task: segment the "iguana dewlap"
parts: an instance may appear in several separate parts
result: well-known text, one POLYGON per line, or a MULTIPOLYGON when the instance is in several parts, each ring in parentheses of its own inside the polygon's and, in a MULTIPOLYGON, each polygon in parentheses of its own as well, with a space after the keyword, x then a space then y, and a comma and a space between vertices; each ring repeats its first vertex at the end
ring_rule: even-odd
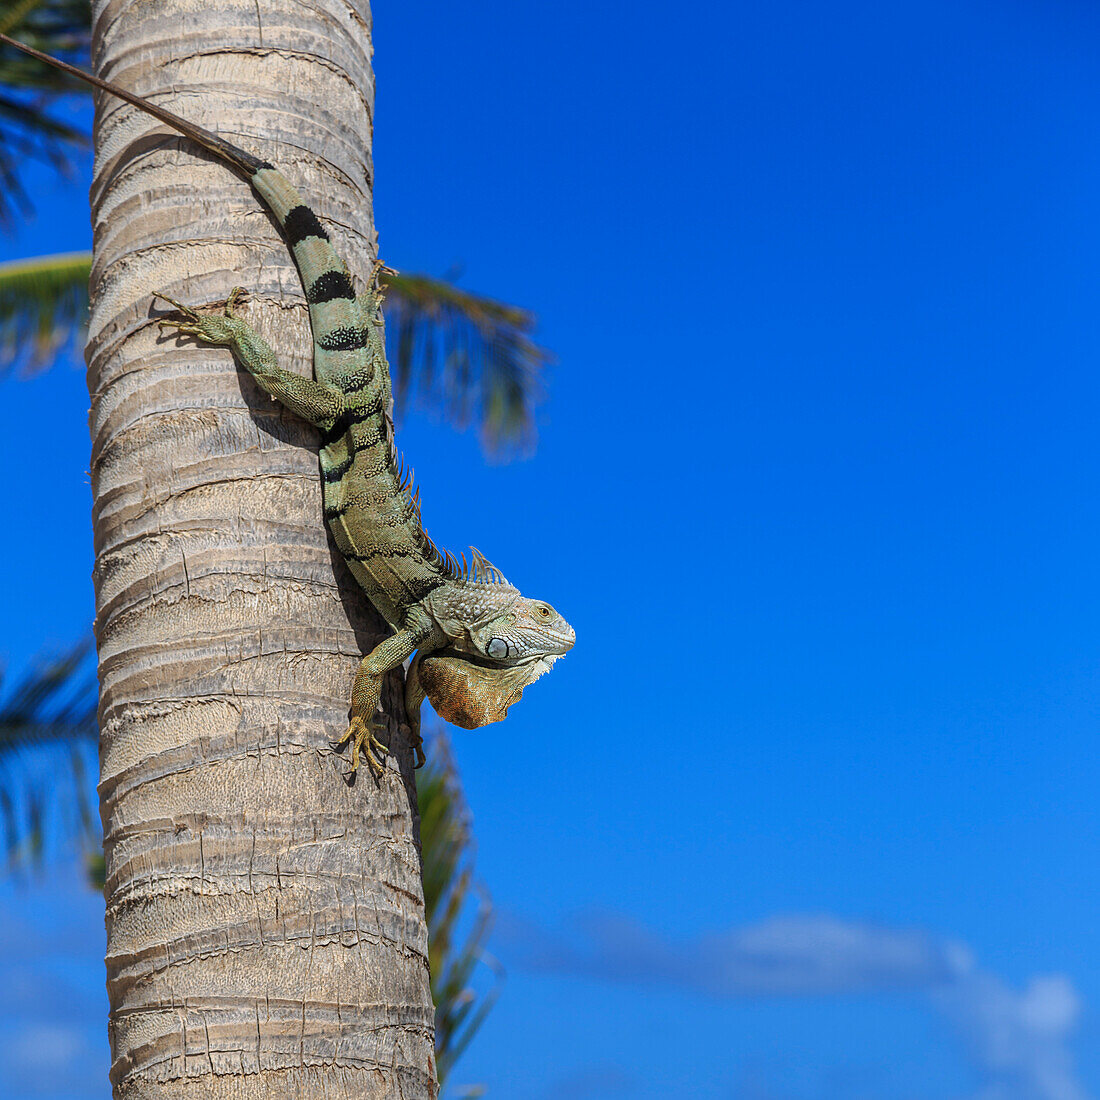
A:
POLYGON ((509 667, 485 666, 455 655, 430 655, 418 659, 418 674, 421 687, 437 712, 449 722, 466 729, 472 729, 503 720, 510 706, 520 700, 524 688, 549 670, 556 658, 548 657, 509 667))

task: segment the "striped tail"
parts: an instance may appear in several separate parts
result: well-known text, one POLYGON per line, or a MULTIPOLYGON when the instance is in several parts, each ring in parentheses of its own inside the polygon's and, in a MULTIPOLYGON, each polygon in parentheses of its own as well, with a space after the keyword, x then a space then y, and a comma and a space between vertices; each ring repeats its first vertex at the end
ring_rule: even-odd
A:
POLYGON ((366 374, 357 380, 359 388, 380 384, 384 388, 387 380, 376 378, 375 357, 357 354, 372 345, 381 351, 381 333, 375 330, 374 320, 358 307, 355 291, 343 262, 332 249, 329 238, 313 212, 303 202, 294 187, 269 163, 229 143, 221 137, 125 89, 39 51, 0 33, 0 40, 45 63, 129 103, 205 147, 243 173, 277 219, 284 232, 301 276, 309 309, 315 347, 315 374, 321 380, 333 380, 366 374))
POLYGON ((374 357, 361 354, 364 348, 381 346, 381 333, 358 304, 354 287, 343 262, 332 247, 327 233, 312 210, 304 204, 294 186, 274 167, 264 164, 251 175, 250 183, 280 223, 300 274, 309 308, 315 351, 314 370, 318 380, 335 381, 361 374, 365 369, 369 376, 359 379, 363 387, 374 380, 374 357))

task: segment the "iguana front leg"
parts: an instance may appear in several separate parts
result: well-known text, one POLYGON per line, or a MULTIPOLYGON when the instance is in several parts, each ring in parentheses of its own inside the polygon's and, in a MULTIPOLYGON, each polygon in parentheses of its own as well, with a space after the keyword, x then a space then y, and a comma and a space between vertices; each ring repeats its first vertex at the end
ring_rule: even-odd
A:
POLYGON ((424 653, 420 651, 413 659, 406 675, 405 688, 405 709, 410 731, 410 739, 416 755, 415 768, 421 768, 426 761, 421 732, 421 706, 427 696, 421 684, 419 675, 420 663, 424 653))
POLYGON ((243 366, 249 371, 263 389, 296 415, 323 429, 329 428, 344 410, 343 394, 329 385, 294 373, 279 367, 273 350, 247 323, 235 317, 233 311, 243 291, 239 286, 231 291, 224 315, 201 314, 159 292, 154 296, 167 302, 184 314, 185 320, 161 318, 157 321, 162 327, 175 329, 179 333, 193 336, 205 343, 230 347, 243 366))
POLYGON ((342 747, 350 741, 352 745, 351 772, 356 772, 359 765, 360 749, 365 747, 364 754, 373 773, 379 777, 385 768, 382 759, 389 750, 378 739, 374 732, 383 726, 374 716, 380 699, 382 684, 386 673, 399 666, 412 655, 427 635, 426 631, 406 628, 399 631, 379 644, 362 660, 353 683, 351 699, 351 717, 348 729, 335 746, 342 747))

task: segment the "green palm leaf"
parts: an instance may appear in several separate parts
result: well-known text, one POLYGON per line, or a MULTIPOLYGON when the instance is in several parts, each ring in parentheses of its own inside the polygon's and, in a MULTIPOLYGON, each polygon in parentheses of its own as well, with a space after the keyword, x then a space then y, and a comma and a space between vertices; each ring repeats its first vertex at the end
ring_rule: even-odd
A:
POLYGON ((389 276, 386 303, 387 332, 396 403, 402 409, 411 400, 424 407, 440 410, 459 429, 477 422, 484 450, 499 457, 513 451, 528 451, 535 442, 534 409, 544 396, 542 375, 553 356, 531 339, 536 320, 531 312, 461 289, 451 282, 416 274, 389 276))
MULTIPOLYGON (((534 410, 543 393, 542 373, 551 356, 530 337, 536 320, 530 312, 461 289, 449 282, 422 275, 389 275, 385 312, 396 405, 403 409, 412 403, 442 412, 458 429, 477 422, 484 450, 498 456, 529 448, 535 439, 534 410)), ((0 374, 14 366, 39 367, 52 362, 62 350, 80 344, 86 315, 91 253, 74 253, 0 264, 0 374)))
POLYGON ((0 263, 0 376, 15 366, 38 368, 53 362, 62 351, 74 349, 82 343, 88 307, 87 292, 91 255, 83 252, 0 263))
MULTIPOLYGON (((45 161, 61 172, 72 172, 72 153, 89 145, 86 134, 50 113, 58 97, 76 91, 73 80, 7 47, 0 47, 0 86, 6 90, 0 96, 0 222, 10 222, 17 210, 27 213, 32 206, 21 180, 21 170, 29 160, 45 161)), ((45 52, 76 64, 87 59, 90 37, 90 9, 88 0, 18 0, 0 15, 0 29, 45 52)))
MULTIPOLYGON (((92 645, 86 640, 55 660, 40 662, 0 699, 0 824, 10 869, 41 861, 57 843, 76 843, 83 854, 92 884, 102 888, 104 873, 99 823, 88 802, 87 759, 94 753, 98 738, 96 684, 87 660, 92 645)), ((486 890, 473 879, 474 843, 469 814, 445 735, 438 730, 430 739, 428 764, 419 772, 417 785, 431 984, 436 1009, 438 1074, 441 1084, 497 999, 500 969, 483 950, 492 923, 492 907, 486 890), (486 996, 476 993, 472 979, 481 966, 488 966, 499 978, 486 996)))
POLYGON ((94 748, 97 736, 95 680, 85 663, 91 645, 83 641, 61 657, 35 665, 5 696, 0 706, 0 827, 10 867, 43 857, 51 811, 58 817, 57 830, 75 839, 86 854, 100 844, 97 826, 88 803, 86 757, 94 748))
POLYGON ((484 950, 492 922, 492 904, 485 889, 473 877, 474 845, 470 819, 446 737, 438 731, 432 739, 427 763, 418 776, 417 785, 422 853, 422 870, 429 937, 429 956, 431 987, 436 1010, 437 1072, 442 1085, 492 1007, 500 990, 501 968, 484 950), (476 970, 487 966, 497 977, 488 994, 478 995, 472 980, 476 970))

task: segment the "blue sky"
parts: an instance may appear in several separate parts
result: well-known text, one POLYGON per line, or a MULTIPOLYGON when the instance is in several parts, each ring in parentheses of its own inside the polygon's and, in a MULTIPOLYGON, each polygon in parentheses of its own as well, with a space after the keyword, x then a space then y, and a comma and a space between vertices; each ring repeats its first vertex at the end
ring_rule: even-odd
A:
MULTIPOLYGON (((535 456, 520 464, 486 466, 473 439, 414 413, 400 425, 433 537, 453 549, 473 542, 527 591, 550 599, 577 626, 578 646, 497 726, 453 737, 479 841, 478 867, 502 914, 493 948, 509 974, 500 1000, 456 1074, 510 1100, 718 1100, 1079 1100, 1100 1095, 1100 963, 1095 733, 1100 705, 1100 151, 1100 11, 1077 2, 829 3, 535 4, 376 4, 376 212, 385 259, 401 269, 442 273, 460 265, 463 284, 536 309, 542 338, 557 354, 535 456)), ((80 635, 92 615, 86 403, 81 370, 62 367, 36 380, 0 382, 0 422, 11 473, 0 492, 16 536, 0 546, 6 585, 0 640, 13 668, 80 635), (47 414, 60 540, 32 525, 35 483, 19 475, 47 414)), ((74 1053, 103 1047, 95 914, 66 865, 40 883, 2 886, 0 920, 18 943, 37 925, 62 931, 23 959, 89 1012, 52 1022, 25 991, 0 1013, 12 1060, 41 1050, 42 1028, 70 1027, 74 1053), (64 973, 48 946, 60 938, 73 958, 64 973)), ((85 179, 39 187, 39 218, 0 245, 0 258, 83 246, 88 240, 85 179)))

